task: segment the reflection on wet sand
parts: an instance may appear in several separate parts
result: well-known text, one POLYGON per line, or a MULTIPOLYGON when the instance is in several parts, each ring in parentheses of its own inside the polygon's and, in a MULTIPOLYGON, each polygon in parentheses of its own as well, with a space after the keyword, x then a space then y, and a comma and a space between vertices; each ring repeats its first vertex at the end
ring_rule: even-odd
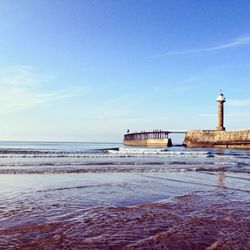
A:
POLYGON ((217 182, 218 189, 219 188, 223 188, 225 185, 225 172, 222 171, 218 173, 217 182))

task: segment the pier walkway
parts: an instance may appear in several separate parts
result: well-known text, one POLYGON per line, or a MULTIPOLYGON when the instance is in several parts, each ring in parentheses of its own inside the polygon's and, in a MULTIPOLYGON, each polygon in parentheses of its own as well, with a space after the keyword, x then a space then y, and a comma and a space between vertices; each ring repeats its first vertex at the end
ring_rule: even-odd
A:
POLYGON ((139 140, 156 139, 167 139, 169 134, 186 134, 187 132, 187 130, 154 130, 152 131, 143 131, 139 132, 127 133, 124 135, 124 140, 128 141, 133 140, 139 140))

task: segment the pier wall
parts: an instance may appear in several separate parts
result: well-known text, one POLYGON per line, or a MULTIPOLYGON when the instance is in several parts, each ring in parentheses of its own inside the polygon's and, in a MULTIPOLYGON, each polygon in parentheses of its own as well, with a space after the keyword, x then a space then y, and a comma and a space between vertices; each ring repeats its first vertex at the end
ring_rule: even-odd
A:
POLYGON ((184 144, 188 147, 208 147, 225 148, 246 149, 250 149, 250 130, 230 131, 205 130, 195 130, 191 131, 188 131, 185 137, 184 144))
POLYGON ((126 145, 135 146, 146 146, 159 147, 172 146, 172 142, 170 138, 167 138, 163 139, 153 139, 137 140, 125 140, 122 142, 126 145))

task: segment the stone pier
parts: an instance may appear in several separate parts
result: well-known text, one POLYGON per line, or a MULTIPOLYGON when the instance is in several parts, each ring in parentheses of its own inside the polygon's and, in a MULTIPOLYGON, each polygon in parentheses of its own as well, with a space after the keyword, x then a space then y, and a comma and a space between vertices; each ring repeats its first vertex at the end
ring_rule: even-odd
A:
POLYGON ((188 131, 185 137, 184 144, 188 147, 207 147, 224 148, 245 149, 250 149, 250 130, 231 131, 227 131, 205 130, 194 130, 192 131, 188 131))

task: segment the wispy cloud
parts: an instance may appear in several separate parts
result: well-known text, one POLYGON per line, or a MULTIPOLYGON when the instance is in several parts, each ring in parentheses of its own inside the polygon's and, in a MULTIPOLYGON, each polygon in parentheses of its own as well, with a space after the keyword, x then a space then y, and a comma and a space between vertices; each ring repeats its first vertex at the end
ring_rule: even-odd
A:
POLYGON ((229 99, 227 104, 229 105, 227 106, 250 106, 250 99, 229 99))
POLYGON ((179 50, 171 51, 164 53, 150 56, 149 58, 157 58, 164 57, 172 55, 192 54, 193 54, 205 52, 217 51, 231 48, 236 47, 245 46, 250 45, 250 35, 245 35, 237 38, 236 38, 230 42, 224 43, 214 46, 203 48, 195 48, 183 50, 179 50))
POLYGON ((31 107, 47 103, 51 103, 60 100, 74 96, 76 94, 63 91, 50 91, 42 90, 42 86, 44 83, 42 77, 35 73, 37 71, 33 67, 25 65, 20 65, 9 68, 6 70, 0 72, 0 112, 9 112, 24 109, 31 108, 31 107))

